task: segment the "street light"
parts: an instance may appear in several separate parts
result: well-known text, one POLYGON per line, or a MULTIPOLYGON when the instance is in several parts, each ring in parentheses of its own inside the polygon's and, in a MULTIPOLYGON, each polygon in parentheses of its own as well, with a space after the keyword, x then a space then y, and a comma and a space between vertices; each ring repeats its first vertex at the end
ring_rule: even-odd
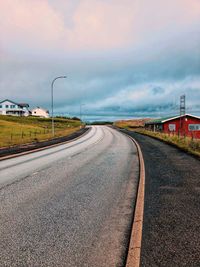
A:
POLYGON ((86 106, 84 105, 86 104, 80 103, 80 121, 82 121, 82 106, 86 106))
POLYGON ((53 138, 55 136, 54 121, 54 103, 53 99, 54 101, 53 96, 54 82, 58 79, 67 78, 67 76, 59 76, 55 78, 54 78, 51 84, 51 101, 52 115, 52 134, 53 138))

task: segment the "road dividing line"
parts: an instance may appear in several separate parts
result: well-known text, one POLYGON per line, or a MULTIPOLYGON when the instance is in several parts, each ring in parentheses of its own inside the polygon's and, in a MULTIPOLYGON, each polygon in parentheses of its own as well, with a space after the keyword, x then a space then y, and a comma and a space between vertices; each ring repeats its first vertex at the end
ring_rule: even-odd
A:
POLYGON ((140 168, 140 173, 138 189, 136 203, 134 216, 131 235, 129 246, 127 259, 126 263, 126 267, 139 267, 140 265, 140 256, 141 252, 142 234, 143 220, 144 208, 144 203, 145 183, 145 168, 144 161, 141 149, 139 145, 135 139, 126 134, 135 144, 137 148, 138 152, 140 168))

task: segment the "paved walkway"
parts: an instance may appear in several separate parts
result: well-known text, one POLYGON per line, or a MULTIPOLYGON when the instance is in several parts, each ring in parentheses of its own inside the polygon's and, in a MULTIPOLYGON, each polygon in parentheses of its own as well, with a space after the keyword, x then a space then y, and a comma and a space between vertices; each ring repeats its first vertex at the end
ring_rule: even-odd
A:
POLYGON ((171 267, 180 266, 195 267, 200 266, 200 161, 185 153, 171 146, 152 138, 134 133, 130 133, 140 144, 144 156, 146 175, 145 198, 143 236, 141 258, 141 266, 151 267, 152 266, 164 266, 171 267))

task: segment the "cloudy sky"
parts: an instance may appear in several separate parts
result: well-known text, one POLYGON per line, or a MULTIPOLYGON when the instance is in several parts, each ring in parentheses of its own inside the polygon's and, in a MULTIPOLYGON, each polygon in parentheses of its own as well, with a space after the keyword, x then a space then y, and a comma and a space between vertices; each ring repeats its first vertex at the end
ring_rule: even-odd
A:
POLYGON ((134 117, 170 115, 178 112, 179 96, 186 93, 187 112, 200 115, 200 0, 81 0, 0 0, 0 93, 1 99, 7 98, 18 102, 28 102, 32 106, 42 106, 50 109, 50 86, 53 78, 62 75, 68 75, 67 79, 57 80, 55 84, 55 106, 58 114, 78 112, 80 103, 84 103, 84 111, 93 114, 130 114, 134 117))

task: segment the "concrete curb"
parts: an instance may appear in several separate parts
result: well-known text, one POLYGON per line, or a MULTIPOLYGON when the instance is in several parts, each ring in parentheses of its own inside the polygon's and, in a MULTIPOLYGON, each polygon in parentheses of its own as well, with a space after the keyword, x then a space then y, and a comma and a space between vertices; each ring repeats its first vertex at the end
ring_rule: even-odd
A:
POLYGON ((127 136, 134 142, 137 148, 138 152, 140 167, 140 173, 138 189, 136 203, 134 216, 131 235, 129 246, 127 259, 126 263, 126 267, 139 267, 140 265, 140 257, 141 251, 142 235, 143 221, 144 207, 144 203, 145 183, 145 168, 144 161, 141 149, 139 145, 135 139, 130 136, 126 134, 125 135, 127 136))
POLYGON ((31 149, 27 151, 6 156, 2 157, 0 157, 0 161, 7 160, 5 159, 10 159, 25 155, 40 151, 50 148, 65 144, 66 144, 79 139, 87 134, 91 129, 92 128, 88 128, 88 130, 79 136, 70 140, 66 141, 64 141, 54 144, 47 146, 42 147, 34 149, 31 149))

